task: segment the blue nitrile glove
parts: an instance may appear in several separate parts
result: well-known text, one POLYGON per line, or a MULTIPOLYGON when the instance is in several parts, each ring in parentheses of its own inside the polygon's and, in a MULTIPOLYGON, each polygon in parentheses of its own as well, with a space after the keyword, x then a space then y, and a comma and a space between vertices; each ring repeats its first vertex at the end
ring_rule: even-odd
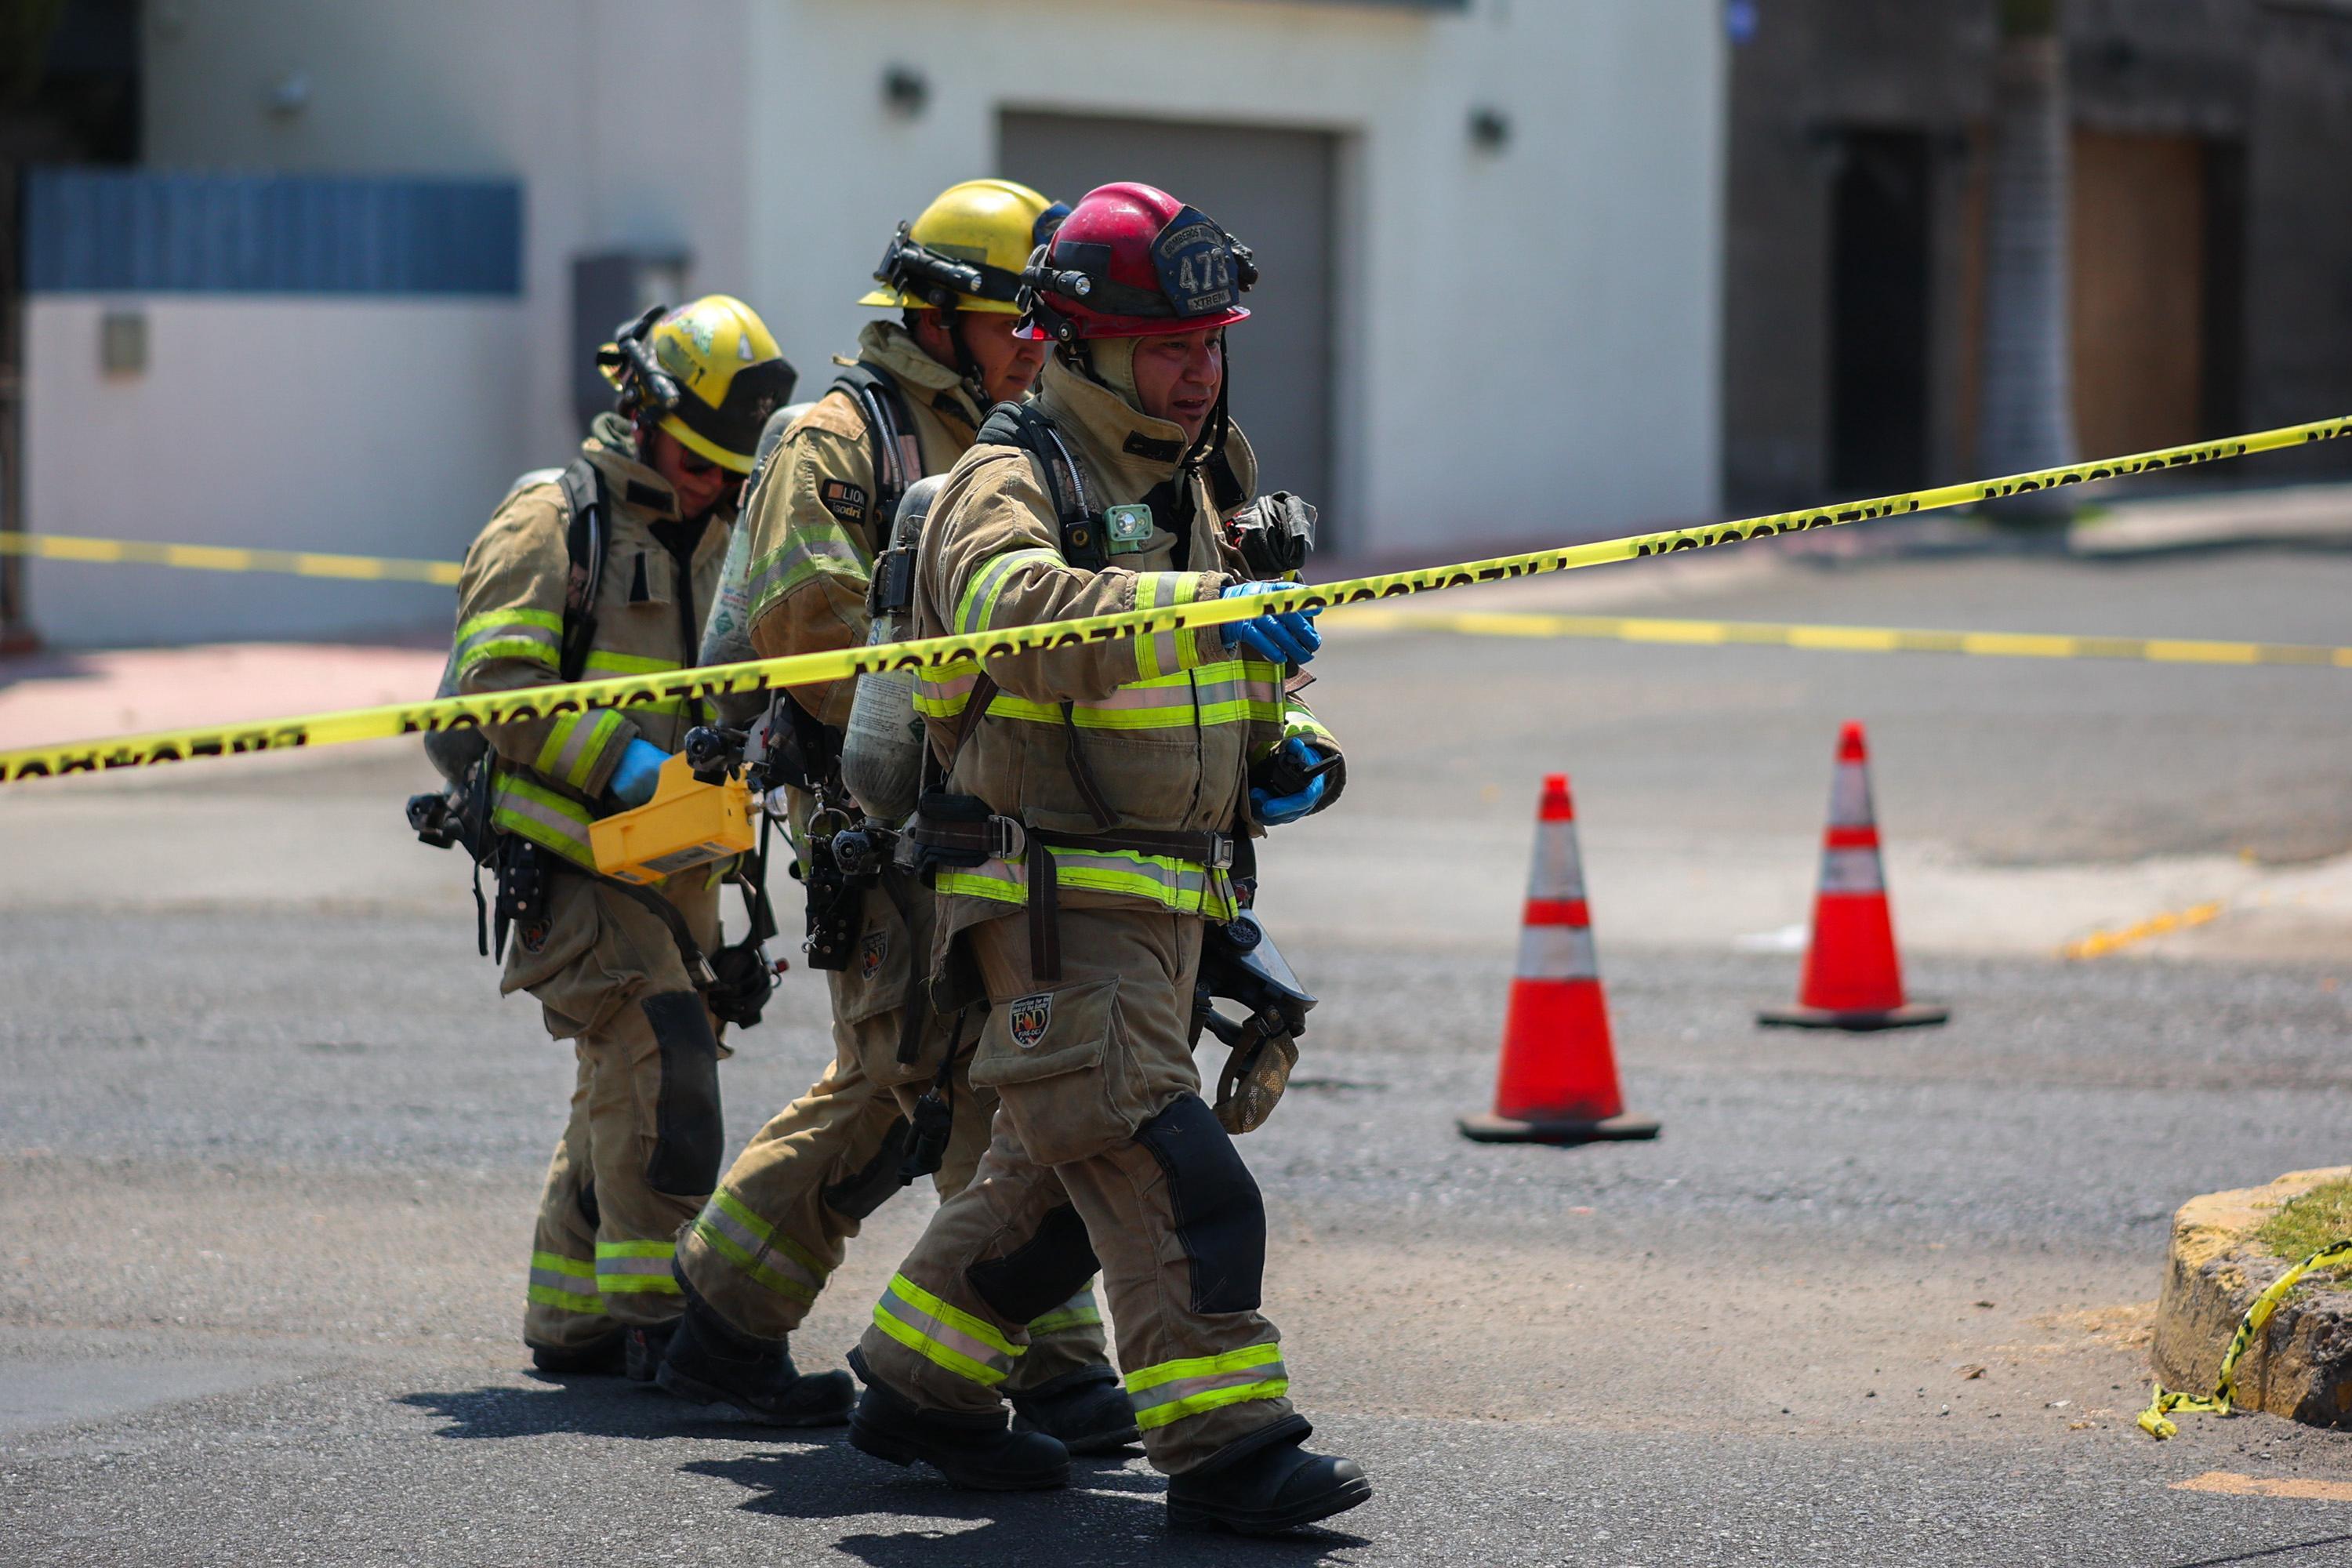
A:
MULTIPOLYGON (((1312 777, 1302 790, 1287 795, 1273 796, 1264 788, 1253 787, 1249 793, 1254 815, 1261 824, 1270 826, 1286 825, 1308 816, 1319 806, 1328 790, 1331 777, 1328 772, 1312 777)), ((1284 749, 1303 766, 1313 766, 1319 759, 1315 748, 1304 738, 1294 737, 1284 742, 1284 749)))
POLYGON ((613 795, 625 805, 633 807, 647 804, 655 793, 658 771, 672 754, 640 738, 631 741, 610 778, 608 788, 613 795))
MULTIPOLYGON (((1320 637, 1311 620, 1320 610, 1317 608, 1263 615, 1248 620, 1223 624, 1222 630, 1228 648, 1239 642, 1262 658, 1276 664, 1306 665, 1320 648, 1320 637)), ((1296 584, 1259 582, 1244 582, 1228 585, 1220 595, 1225 598, 1283 592, 1296 584)))

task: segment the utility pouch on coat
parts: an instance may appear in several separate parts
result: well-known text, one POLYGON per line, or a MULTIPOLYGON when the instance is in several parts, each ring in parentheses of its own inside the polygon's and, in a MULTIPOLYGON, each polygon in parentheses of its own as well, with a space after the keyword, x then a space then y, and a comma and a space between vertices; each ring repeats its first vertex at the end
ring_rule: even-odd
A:
POLYGON ((660 1077, 656 1121, 656 1142, 646 1168, 646 1183, 656 1191, 675 1196, 705 1197, 717 1187, 725 1137, 718 1079, 718 1043, 698 992, 666 992, 639 1001, 655 1037, 659 1055, 660 1077))

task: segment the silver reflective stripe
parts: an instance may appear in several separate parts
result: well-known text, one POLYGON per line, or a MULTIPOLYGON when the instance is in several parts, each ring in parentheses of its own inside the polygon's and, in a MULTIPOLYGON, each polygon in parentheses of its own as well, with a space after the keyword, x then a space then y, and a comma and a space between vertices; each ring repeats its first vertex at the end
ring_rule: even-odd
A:
POLYGON ((1552 925, 1528 925, 1522 931, 1515 973, 1516 978, 1539 980, 1586 980, 1598 978, 1596 949, 1590 928, 1552 925))
POLYGON ((1884 878, 1878 851, 1868 848, 1844 848, 1824 850, 1819 890, 1825 893, 1872 893, 1884 891, 1884 878))
MULTIPOLYGON (((734 1215, 727 1211, 714 1198, 700 1213, 698 1223, 726 1237, 751 1257, 760 1258, 762 1248, 769 1245, 766 1239, 756 1236, 734 1215)), ((813 1290, 823 1288, 824 1279, 811 1273, 795 1260, 781 1252, 770 1251, 760 1265, 805 1284, 813 1290)))
POLYGON ((1177 1379, 1129 1394, 1130 1405, 1139 1417, 1155 1408, 1223 1389, 1239 1388, 1276 1380, 1287 1380, 1284 1363, 1277 1360, 1235 1370, 1206 1373, 1199 1376, 1177 1379))
POLYGON ((1840 763, 1834 773, 1829 816, 1829 826, 1843 827, 1873 826, 1874 818, 1866 766, 1860 763, 1840 763))
POLYGON ((549 805, 510 787, 501 790, 495 814, 517 819, 517 826, 538 830, 525 836, 593 866, 594 857, 587 823, 563 814, 549 805))
POLYGON ((575 787, 584 787, 588 771, 581 765, 594 747, 618 728, 619 715, 613 710, 605 709, 563 717, 557 721, 566 727, 561 747, 551 766, 542 766, 539 769, 575 787))
POLYGON ((885 1311, 921 1337, 1003 1375, 1008 1375, 1017 1367, 1015 1358, 1004 1354, 992 1346, 942 1321, 923 1310, 901 1299, 894 1289, 887 1289, 877 1303, 877 1311, 885 1311))
POLYGON ((530 1284, 585 1297, 593 1297, 599 1293, 593 1277, 572 1275, 559 1270, 534 1266, 530 1272, 530 1284))
POLYGON ((1580 858, 1571 821, 1539 822, 1537 849, 1530 873, 1528 896, 1531 900, 1552 901, 1581 900, 1586 896, 1581 879, 1580 858))
POLYGON ((599 1277, 621 1275, 656 1275, 667 1279, 672 1272, 672 1258, 667 1255, 653 1257, 616 1256, 600 1253, 596 1265, 599 1277))

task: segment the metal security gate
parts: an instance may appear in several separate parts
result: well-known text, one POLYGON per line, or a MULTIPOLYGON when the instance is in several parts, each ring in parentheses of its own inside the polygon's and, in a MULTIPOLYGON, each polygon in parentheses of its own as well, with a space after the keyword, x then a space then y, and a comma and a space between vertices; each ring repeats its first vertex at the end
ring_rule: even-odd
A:
MULTIPOLYGON (((1335 137, 1289 130, 1008 111, 1001 117, 998 170, 1059 200, 1073 201, 1100 184, 1133 179, 1160 186, 1209 214, 1255 250, 1264 279, 1244 302, 1259 314, 1232 333, 1233 410, 1261 459, 1263 489, 1287 489, 1326 506, 1331 497, 1335 137)), ((1344 521, 1328 515, 1323 547, 1330 548, 1344 537, 1344 521)))

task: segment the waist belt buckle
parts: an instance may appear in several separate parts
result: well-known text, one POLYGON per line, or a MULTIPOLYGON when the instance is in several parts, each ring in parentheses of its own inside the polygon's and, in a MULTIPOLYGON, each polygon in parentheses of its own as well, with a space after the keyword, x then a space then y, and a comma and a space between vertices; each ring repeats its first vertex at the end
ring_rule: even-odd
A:
POLYGON ((1024 855, 1026 845, 1025 830, 1018 818, 992 814, 987 821, 988 851, 993 858, 1015 862, 1024 855))
POLYGON ((1209 837, 1210 852, 1206 863, 1209 868, 1216 870, 1229 870, 1234 864, 1235 853, 1235 841, 1232 836, 1213 832, 1209 837))

